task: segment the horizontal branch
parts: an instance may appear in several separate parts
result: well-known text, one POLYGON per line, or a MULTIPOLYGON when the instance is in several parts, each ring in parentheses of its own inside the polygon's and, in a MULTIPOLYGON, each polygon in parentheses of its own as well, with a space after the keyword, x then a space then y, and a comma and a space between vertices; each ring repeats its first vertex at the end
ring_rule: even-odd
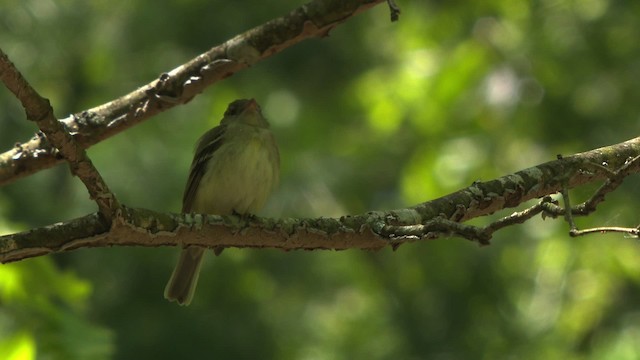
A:
POLYGON ((494 232, 505 227, 521 223, 551 207, 551 199, 545 199, 532 208, 503 218, 483 228, 459 225, 467 220, 517 206, 531 199, 544 197, 565 189, 612 178, 616 183, 621 182, 623 176, 640 172, 640 161, 635 161, 640 154, 640 137, 626 142, 558 159, 486 182, 475 182, 470 186, 448 195, 410 208, 335 218, 301 219, 269 219, 265 218, 187 214, 165 214, 142 209, 121 208, 111 226, 95 214, 70 221, 24 232, 0 237, 0 262, 9 262, 60 251, 66 251, 82 247, 129 246, 178 246, 195 245, 207 247, 241 247, 293 249, 366 249, 375 250, 388 245, 396 247, 404 243, 456 235, 486 245, 494 232))
MULTIPOLYGON (((248 67, 306 39, 326 36, 330 30, 357 14, 366 10, 385 0, 315 0, 294 10, 287 15, 270 21, 235 37, 215 47, 132 92, 108 103, 81 112, 61 120, 80 146, 86 148, 131 127, 156 114, 189 101, 207 87, 248 67)), ((20 144, 0 155, 0 185, 7 184, 20 178, 53 166, 62 161, 57 151, 41 137, 37 136, 24 143, 20 144)))
POLYGON ((389 243, 375 235, 367 224, 368 221, 379 221, 382 214, 371 214, 354 217, 307 219, 275 219, 252 217, 222 216, 194 214, 171 214, 159 213, 144 209, 131 209, 123 206, 110 229, 96 213, 74 220, 16 234, 0 237, 0 262, 4 263, 47 254, 53 252, 66 251, 86 247, 129 246, 174 246, 197 245, 205 247, 234 247, 279 248, 286 250, 303 249, 333 249, 340 250, 352 248, 367 249, 380 249, 389 243))

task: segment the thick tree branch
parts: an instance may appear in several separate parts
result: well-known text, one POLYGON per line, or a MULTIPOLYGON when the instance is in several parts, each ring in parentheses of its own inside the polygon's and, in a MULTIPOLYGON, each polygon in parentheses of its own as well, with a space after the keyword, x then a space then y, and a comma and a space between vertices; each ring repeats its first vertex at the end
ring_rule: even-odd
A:
MULTIPOLYGON (((609 179, 612 172, 620 170, 619 176, 627 176, 632 173, 638 173, 640 166, 637 161, 628 162, 640 154, 640 137, 618 144, 609 146, 569 156, 532 167, 497 179, 485 182, 476 182, 469 187, 447 196, 417 206, 416 210, 430 203, 450 220, 461 222, 480 216, 493 213, 502 209, 514 207, 528 200, 539 198, 559 192, 565 187, 570 189, 578 186, 603 180, 609 179)), ((440 214, 425 211, 422 215, 426 218, 432 218, 440 214)))
POLYGON ((42 97, 27 81, 9 59, 7 55, 0 48, 0 79, 7 87, 21 102, 29 120, 35 121, 48 140, 63 156, 69 163, 72 173, 80 178, 88 190, 91 198, 97 202, 100 213, 106 220, 110 220, 114 211, 120 206, 113 193, 109 190, 107 185, 87 155, 84 149, 78 145, 72 137, 65 129, 62 123, 55 118, 52 108, 48 99, 42 97))
MULTIPOLYGON (((405 209, 334 218, 306 219, 278 219, 223 217, 211 215, 165 214, 142 209, 121 208, 110 228, 94 215, 21 233, 0 237, 0 262, 9 262, 59 251, 65 251, 83 247, 99 247, 119 245, 136 246, 173 246, 196 245, 210 247, 243 247, 293 249, 379 249, 388 245, 396 247, 404 243, 447 236, 456 236, 486 244, 494 232, 505 227, 523 222, 541 213, 553 216, 564 213, 548 196, 559 191, 602 180, 619 183, 623 177, 640 171, 640 161, 635 160, 640 154, 640 137, 626 142, 558 159, 486 182, 477 182, 466 188, 446 196, 405 209), (503 209, 511 208, 535 198, 544 198, 541 202, 528 209, 512 214, 484 227, 479 228, 461 223, 474 218, 487 215, 503 209)), ((605 198, 604 193, 599 189, 594 196, 605 198)), ((616 188, 608 185, 609 190, 616 188)))
MULTIPOLYGON (((287 15, 270 21, 235 37, 161 76, 157 79, 122 97, 105 104, 81 112, 61 120, 79 145, 84 148, 89 147, 176 105, 186 103, 209 86, 231 75, 306 39, 326 36, 330 30, 357 14, 385 1, 383 0, 315 0, 294 10, 287 15)), ((56 165, 63 159, 53 147, 40 137, 36 136, 25 143, 17 145, 12 149, 0 155, 0 185, 7 184, 17 179, 56 165)))

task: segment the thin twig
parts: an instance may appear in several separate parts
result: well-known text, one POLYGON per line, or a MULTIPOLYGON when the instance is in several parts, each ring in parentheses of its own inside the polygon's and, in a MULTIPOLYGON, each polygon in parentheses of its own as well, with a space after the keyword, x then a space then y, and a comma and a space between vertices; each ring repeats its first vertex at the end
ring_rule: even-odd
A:
POLYGON ((390 12, 390 18, 392 22, 398 21, 401 11, 399 7, 395 2, 394 0, 387 0, 390 12))
POLYGON ((561 212, 570 227, 569 234, 573 237, 596 233, 615 232, 621 232, 636 237, 640 234, 640 228, 610 227, 596 227, 583 230, 579 230, 573 218, 574 215, 584 216, 596 210, 597 205, 604 201, 606 194, 612 192, 621 185, 625 177, 630 173, 630 169, 640 161, 640 155, 628 158, 617 170, 613 171, 600 164, 588 163, 589 166, 602 171, 607 175, 607 179, 604 184, 600 186, 588 200, 574 207, 571 204, 570 196, 566 185, 561 189, 564 205, 564 209, 558 207, 548 208, 552 216, 559 215, 561 212))
POLYGON ((591 228, 583 230, 579 230, 575 229, 570 232, 570 236, 574 237, 583 236, 589 234, 598 233, 603 234, 601 233, 614 232, 625 233, 633 237, 637 238, 640 234, 640 230, 638 227, 634 228, 614 227, 594 227, 596 228, 591 228))
MULTIPOLYGON (((597 205, 604 201, 606 194, 613 191, 623 183, 623 181, 627 174, 628 169, 640 161, 640 156, 636 156, 627 161, 618 169, 614 171, 609 171, 609 175, 607 179, 588 200, 579 205, 574 209, 574 213, 577 212, 585 214, 588 214, 596 210, 597 205)), ((598 164, 600 168, 607 168, 598 164)))
POLYGON ((564 207, 564 217, 570 227, 570 231, 573 231, 577 229, 576 225, 573 219, 572 209, 569 195, 568 190, 566 187, 562 187, 564 188, 560 191, 563 199, 564 207))
POLYGON ((544 213, 548 208, 549 204, 554 204, 555 200, 549 196, 545 196, 539 203, 532 206, 522 211, 512 213, 512 214, 504 217, 486 226, 485 225, 485 230, 491 234, 505 227, 510 226, 516 224, 520 224, 541 213, 544 213))

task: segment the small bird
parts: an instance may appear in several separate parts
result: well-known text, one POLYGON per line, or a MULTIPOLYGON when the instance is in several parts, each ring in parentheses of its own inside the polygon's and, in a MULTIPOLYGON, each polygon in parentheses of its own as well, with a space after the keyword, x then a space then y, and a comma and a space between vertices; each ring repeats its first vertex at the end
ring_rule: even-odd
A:
MULTIPOLYGON (((201 213, 221 215, 242 214, 252 214, 262 208, 269 195, 279 182, 279 151, 274 137, 269 128, 269 124, 262 114, 260 106, 254 99, 242 99, 231 102, 228 107, 219 125, 206 132, 198 141, 183 197, 182 213, 201 213)), ((193 298, 205 247, 190 246, 182 250, 177 264, 165 289, 164 296, 168 301, 176 301, 181 305, 189 305, 193 298)), ((219 255, 223 248, 215 248, 214 252, 219 255)))

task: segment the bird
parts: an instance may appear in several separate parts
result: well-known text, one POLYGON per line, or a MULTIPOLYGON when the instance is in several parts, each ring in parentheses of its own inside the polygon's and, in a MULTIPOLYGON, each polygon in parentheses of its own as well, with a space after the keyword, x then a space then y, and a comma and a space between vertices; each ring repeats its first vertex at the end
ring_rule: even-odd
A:
MULTIPOLYGON (((255 99, 239 99, 229 104, 219 125, 209 130, 198 140, 183 196, 182 213, 199 213, 221 215, 241 215, 254 214, 261 209, 279 181, 280 156, 278 147, 269 124, 255 99)), ((165 288, 164 297, 170 301, 175 301, 180 305, 189 305, 193 298, 197 284, 205 248, 197 246, 188 246, 182 250, 177 263, 165 288)), ((223 247, 214 248, 215 255, 222 253, 223 247)))

